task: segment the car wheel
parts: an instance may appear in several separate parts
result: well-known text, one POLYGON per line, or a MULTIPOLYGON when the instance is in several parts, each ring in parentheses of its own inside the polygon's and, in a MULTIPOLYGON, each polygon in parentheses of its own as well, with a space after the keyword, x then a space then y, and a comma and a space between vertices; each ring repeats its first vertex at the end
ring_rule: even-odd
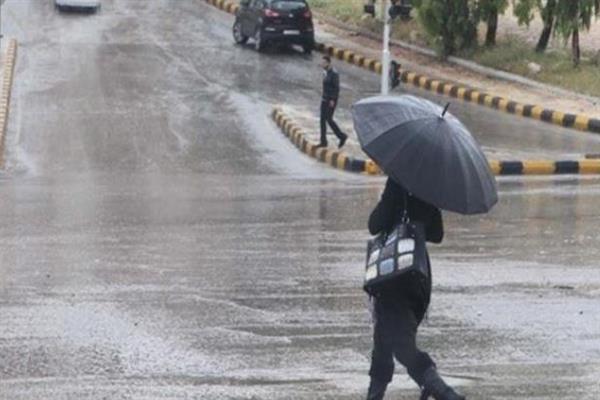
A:
POLYGON ((262 34, 260 29, 258 29, 256 33, 254 38, 255 42, 255 49, 259 52, 260 52, 264 51, 265 47, 265 43, 262 37, 262 34))
POLYGON ((313 50, 313 46, 311 45, 303 45, 303 50, 304 54, 309 55, 311 55, 313 50))
POLYGON ((233 35, 234 39, 237 44, 244 44, 248 41, 248 37, 243 34, 242 30, 242 26, 240 21, 236 20, 233 27, 233 35))

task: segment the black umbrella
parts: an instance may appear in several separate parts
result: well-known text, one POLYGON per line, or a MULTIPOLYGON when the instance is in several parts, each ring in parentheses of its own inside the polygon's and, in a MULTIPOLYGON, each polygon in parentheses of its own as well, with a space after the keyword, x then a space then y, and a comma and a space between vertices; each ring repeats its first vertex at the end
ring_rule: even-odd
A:
POLYGON ((425 201, 439 208, 464 214, 475 214, 488 212, 498 201, 495 179, 490 169, 489 164, 479 145, 464 125, 444 108, 427 100, 408 95, 395 97, 387 96, 372 97, 357 102, 353 107, 354 126, 363 150, 393 179, 404 186, 408 191, 425 201))

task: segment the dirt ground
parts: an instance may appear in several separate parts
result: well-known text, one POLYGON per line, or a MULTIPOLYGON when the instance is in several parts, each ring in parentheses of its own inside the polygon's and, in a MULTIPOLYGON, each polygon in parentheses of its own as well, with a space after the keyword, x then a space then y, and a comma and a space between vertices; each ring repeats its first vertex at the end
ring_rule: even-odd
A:
MULTIPOLYGON (((536 44, 543 27, 543 22, 538 14, 532 22, 529 27, 525 26, 519 26, 517 19, 513 14, 512 6, 510 6, 503 16, 500 17, 498 29, 498 37, 517 36, 534 45, 536 44)), ((591 52, 600 51, 600 20, 598 19, 592 23, 590 31, 585 32, 581 32, 580 38, 582 50, 591 52)), ((559 38, 554 37, 551 42, 551 48, 561 48, 565 47, 565 42, 559 38)))

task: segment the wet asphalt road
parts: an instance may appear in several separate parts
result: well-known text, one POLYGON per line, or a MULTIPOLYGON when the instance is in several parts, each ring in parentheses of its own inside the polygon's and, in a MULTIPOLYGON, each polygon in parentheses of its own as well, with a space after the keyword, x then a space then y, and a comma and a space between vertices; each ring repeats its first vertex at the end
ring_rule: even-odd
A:
MULTIPOLYGON (((196 0, 104 0, 101 13, 92 16, 58 15, 46 0, 7 0, 2 7, 2 32, 21 41, 7 145, 7 169, 0 176, 0 399, 362 399, 367 381, 370 322, 360 285, 367 216, 378 197, 383 181, 332 171, 300 155, 278 132, 267 116, 272 104, 285 103, 315 113, 320 77, 316 60, 292 53, 262 55, 230 44, 230 17, 196 0)), ((433 305, 419 344, 433 354, 443 372, 472 399, 557 399, 597 400, 600 396, 600 275, 598 271, 600 178, 503 178, 500 204, 489 216, 468 218, 446 215, 446 243, 432 249, 435 278, 433 305)), ((550 154, 577 153, 598 145, 598 139, 457 102, 455 111, 490 149, 550 154)), ((344 108, 377 86, 376 76, 339 64, 344 80, 344 108)), ((389 398, 416 399, 416 390, 399 368, 389 398)))

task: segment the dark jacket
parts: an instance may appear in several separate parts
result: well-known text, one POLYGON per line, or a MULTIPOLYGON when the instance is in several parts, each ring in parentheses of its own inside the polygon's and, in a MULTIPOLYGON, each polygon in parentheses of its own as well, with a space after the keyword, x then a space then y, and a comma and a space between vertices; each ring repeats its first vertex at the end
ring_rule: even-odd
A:
POLYGON ((337 102, 339 96, 340 88, 340 84, 339 75, 337 71, 331 66, 324 74, 323 85, 323 93, 322 97, 323 101, 328 101, 333 100, 337 102))
POLYGON ((404 211, 405 203, 405 198, 408 209, 408 216, 410 220, 422 222, 425 226, 426 234, 426 240, 433 243, 442 243, 444 232, 441 211, 437 208, 411 195, 400 185, 388 177, 385 189, 379 202, 371 214, 368 225, 370 233, 375 235, 381 232, 391 230, 401 219, 404 211))
MULTIPOLYGON (((401 220, 406 204, 408 211, 408 216, 411 221, 421 222, 425 225, 426 240, 435 243, 442 243, 444 232, 441 210, 411 195, 400 185, 388 177, 385 189, 379 202, 371 214, 369 220, 368 227, 371 234, 376 235, 384 231, 389 231, 401 220)), ((430 270, 428 278, 414 276, 408 276, 397 282, 396 286, 380 294, 376 299, 394 307, 395 303, 403 304, 407 298, 412 305, 419 323, 424 316, 430 301, 432 283, 430 270)))

